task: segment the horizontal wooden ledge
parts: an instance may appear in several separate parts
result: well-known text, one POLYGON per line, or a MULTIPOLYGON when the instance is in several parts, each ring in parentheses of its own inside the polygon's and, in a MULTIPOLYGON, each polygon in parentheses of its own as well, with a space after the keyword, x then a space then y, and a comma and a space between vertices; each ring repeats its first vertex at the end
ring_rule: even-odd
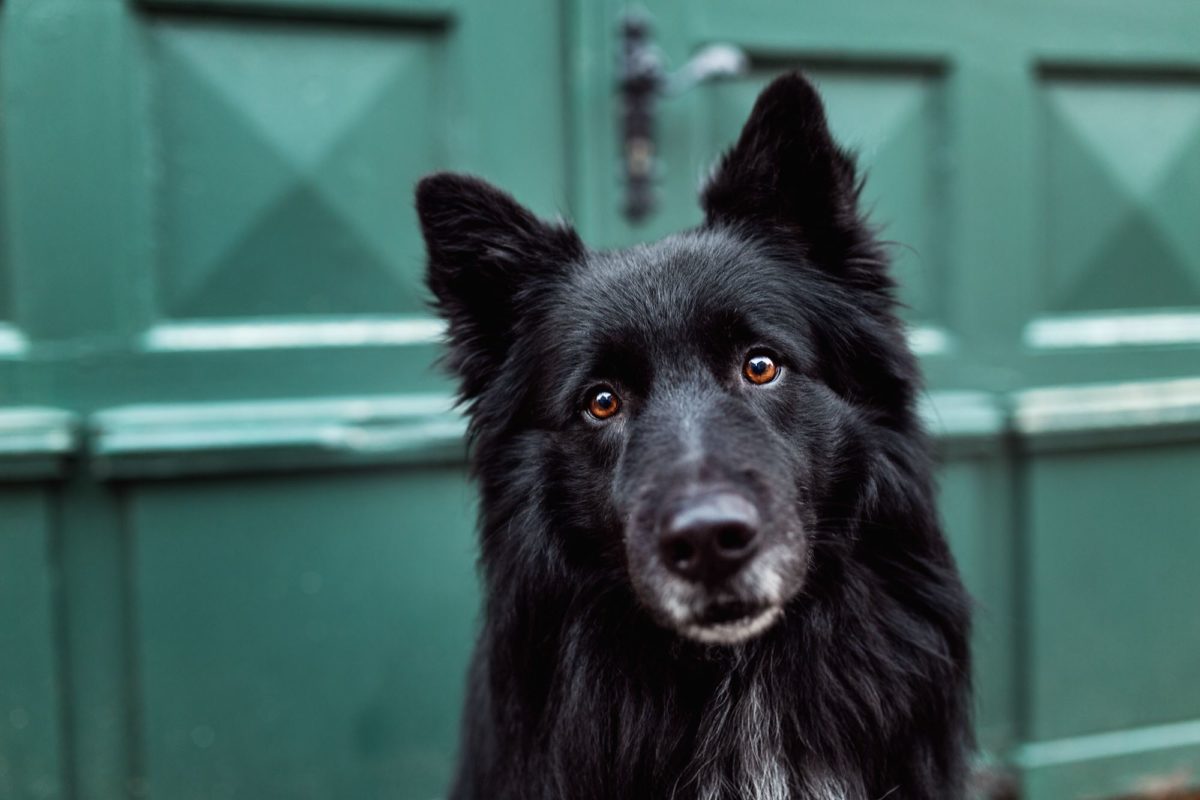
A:
MULTIPOLYGON (((385 347, 441 344, 445 336, 445 324, 437 318, 421 315, 394 315, 390 316, 355 316, 314 319, 284 317, 254 321, 200 320, 167 323, 153 327, 142 336, 140 344, 143 350, 156 353, 324 348, 385 347)), ((936 326, 916 325, 906 329, 907 342, 918 356, 946 355, 954 350, 954 338, 945 330, 936 326)))
POLYGON ((25 355, 28 349, 28 343, 21 331, 8 324, 0 322, 0 358, 7 357, 15 357, 25 355))
MULTIPOLYGON (((380 465, 455 464, 464 462, 466 420, 445 393, 378 396, 125 406, 96 412, 86 424, 86 461, 91 472, 102 478, 167 477, 201 474, 380 465)), ((1028 389, 1008 395, 971 391, 932 391, 921 399, 921 414, 945 457, 997 453, 1011 440, 1028 452, 1200 439, 1200 378, 1181 379, 1028 389)), ((59 475, 67 458, 81 445, 73 415, 56 409, 10 409, 0 413, 0 475, 59 475)))
POLYGON ((1200 719, 1148 727, 1083 735, 1069 738, 1029 743, 1021 746, 1016 754, 1016 762, 1027 768, 1035 768, 1182 746, 1194 746, 1200 749, 1200 719))
POLYGON ((142 338, 142 349, 151 352, 223 352, 243 350, 264 350, 428 345, 440 343, 444 335, 445 325, 434 317, 410 316, 324 318, 319 320, 282 318, 257 321, 240 321, 204 320, 163 324, 150 329, 142 338))
POLYGON ((922 396, 919 406, 921 416, 927 429, 937 442, 944 456, 951 456, 994 452, 1001 446, 1008 431, 1008 416, 1002 396, 978 391, 947 391, 931 391, 922 396))
POLYGON ((1028 348, 1045 351, 1079 349, 1195 345, 1200 344, 1200 313, 1189 310, 1160 309, 1141 313, 1090 313, 1039 318, 1029 323, 1024 330, 1024 343, 1028 348))
POLYGON ((1102 796, 1149 796, 1147 789, 1179 781, 1194 786, 1196 772, 1200 767, 1200 721, 1191 720, 1128 730, 1087 734, 1069 738, 1029 743, 1017 748, 1011 759, 1021 774, 1022 787, 1030 797, 1048 798, 1102 796))
POLYGON ((453 22, 460 5, 450 0, 128 0, 132 4, 160 14, 185 14, 190 16, 215 15, 257 18, 284 18, 301 22, 359 23, 372 26, 382 24, 428 26, 445 26, 453 22))
POLYGON ((67 460, 78 450, 78 428, 75 415, 65 410, 41 407, 0 408, 0 480, 30 480, 60 477, 65 473, 67 460))
POLYGON ((1012 426, 1020 442, 1031 449, 1061 449, 1190 440, 1200 437, 1200 378, 1178 378, 1028 389, 1014 393, 1012 426))
POLYGON ((347 466, 453 463, 464 461, 466 420, 454 409, 452 399, 443 395, 388 396, 222 403, 127 406, 97 413, 90 422, 89 459, 93 472, 103 478, 144 477, 170 477, 193 474, 260 471, 347 466))

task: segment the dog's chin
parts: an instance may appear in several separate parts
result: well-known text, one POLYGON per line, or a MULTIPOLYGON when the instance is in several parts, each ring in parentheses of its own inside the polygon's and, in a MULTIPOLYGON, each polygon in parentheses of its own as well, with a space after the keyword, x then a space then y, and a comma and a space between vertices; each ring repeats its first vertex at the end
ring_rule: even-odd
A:
POLYGON ((735 645, 744 643, 762 634, 774 625, 782 614, 782 608, 777 605, 768 605, 743 616, 735 618, 710 621, 699 621, 675 626, 677 630, 683 636, 694 641, 711 645, 735 645))
POLYGON ((762 557, 724 583, 716 586, 703 586, 656 570, 634 571, 631 576, 636 595, 658 625, 681 639, 709 645, 737 645, 746 643, 762 635, 778 623, 790 601, 800 592, 804 582, 804 557, 792 548, 770 558, 762 557))

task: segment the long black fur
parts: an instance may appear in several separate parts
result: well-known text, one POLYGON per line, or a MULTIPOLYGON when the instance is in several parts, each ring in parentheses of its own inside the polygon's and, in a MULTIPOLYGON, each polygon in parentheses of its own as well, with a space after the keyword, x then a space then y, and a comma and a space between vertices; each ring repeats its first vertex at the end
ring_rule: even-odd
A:
POLYGON ((702 194, 705 223, 661 242, 617 252, 589 252, 570 228, 539 220, 498 189, 472 177, 440 173, 421 181, 416 199, 429 254, 428 282, 450 330, 449 360, 470 413, 473 468, 482 492, 481 549, 486 609, 469 681, 459 766, 451 797, 526 800, 642 798, 752 798, 756 800, 959 800, 972 743, 969 720, 969 605, 935 513, 930 450, 914 410, 920 375, 897 320, 886 257, 860 213, 855 162, 831 140, 819 96, 801 76, 789 74, 765 89, 735 146, 725 156, 702 194), (736 482, 760 501, 778 538, 797 558, 781 619, 755 638, 725 647, 694 642, 663 621, 652 562, 654 517, 683 484, 714 476, 736 482), (784 369, 775 385, 760 387, 738 384, 742 353, 767 343, 784 369), (599 425, 582 411, 596 384, 615 387, 623 402, 620 422, 599 425))

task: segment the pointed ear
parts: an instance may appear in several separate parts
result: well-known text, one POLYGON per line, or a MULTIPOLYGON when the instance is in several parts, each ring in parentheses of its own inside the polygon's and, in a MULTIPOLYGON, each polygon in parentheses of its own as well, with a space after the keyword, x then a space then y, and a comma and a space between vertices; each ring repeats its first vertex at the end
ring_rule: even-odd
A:
POLYGON ((818 251, 834 248, 860 224, 857 213, 857 178, 853 158, 835 143, 828 127, 823 105, 815 88, 797 72, 778 77, 760 94, 736 144, 724 155, 701 194, 701 203, 709 223, 732 222, 754 222, 797 231, 810 248, 818 251))
POLYGON ((504 192, 482 180, 465 175, 438 173, 422 179, 416 189, 416 205, 428 255, 426 281, 435 298, 435 306, 450 326, 450 367, 460 375, 464 397, 473 397, 482 390, 505 357, 514 324, 540 293, 538 289, 584 252, 577 234, 568 227, 542 221, 504 192))

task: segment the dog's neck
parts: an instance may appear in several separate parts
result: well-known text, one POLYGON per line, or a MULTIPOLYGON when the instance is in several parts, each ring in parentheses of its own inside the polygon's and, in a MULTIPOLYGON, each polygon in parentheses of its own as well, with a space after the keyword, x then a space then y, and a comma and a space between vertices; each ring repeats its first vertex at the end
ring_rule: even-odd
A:
POLYGON ((730 676, 722 680, 705 712, 688 774, 673 796, 695 797, 702 800, 846 800, 851 796, 844 783, 834 779, 828 769, 814 764, 805 765, 800 769, 789 761, 783 745, 784 728, 783 709, 768 700, 762 683, 755 679, 739 692, 733 685, 735 680, 730 676))
MULTIPOLYGON (((816 687, 804 674, 815 665, 798 658, 792 649, 756 642, 741 650, 707 649, 704 656, 692 646, 659 648, 652 642, 665 641, 668 634, 626 625, 623 636, 591 620, 568 625, 542 723, 539 750, 550 759, 542 764, 566 776, 591 772, 603 773, 615 764, 622 764, 619 781, 652 774, 664 797, 674 800, 853 800, 865 797, 864 778, 846 764, 826 763, 818 752, 839 750, 824 743, 831 737, 845 737, 833 720, 819 719, 814 708, 831 706, 828 698, 817 699, 795 689, 799 686, 816 687), (623 651, 621 669, 581 657, 580 653, 623 651), (583 648, 574 637, 604 636, 604 643, 583 648), (576 747, 580 741, 611 742, 616 749, 576 747)), ((861 717, 862 708, 842 707, 847 717, 861 717)))

